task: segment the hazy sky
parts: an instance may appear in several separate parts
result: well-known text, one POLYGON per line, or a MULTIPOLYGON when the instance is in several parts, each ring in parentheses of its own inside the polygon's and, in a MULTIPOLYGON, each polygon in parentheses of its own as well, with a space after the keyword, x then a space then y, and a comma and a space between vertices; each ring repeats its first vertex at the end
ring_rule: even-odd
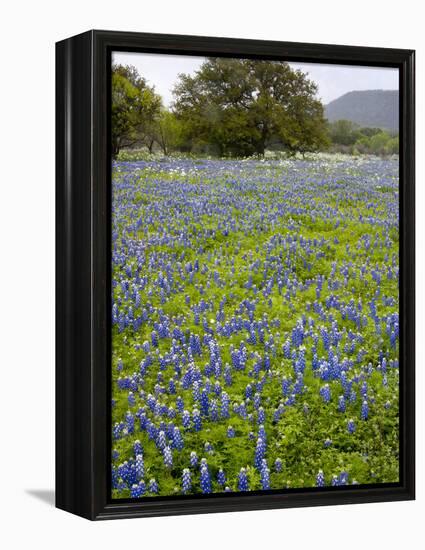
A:
MULTIPOLYGON (((338 65, 290 63, 291 66, 308 73, 310 78, 318 85, 319 90, 318 94, 324 104, 326 104, 349 91, 358 90, 386 89, 391 90, 398 89, 398 70, 389 68, 362 67, 338 65)), ((156 91, 163 97, 164 104, 169 106, 172 101, 172 90, 177 79, 179 73, 192 73, 198 69, 205 58, 192 56, 150 54, 117 52, 113 54, 113 61, 117 63, 132 65, 136 67, 141 75, 147 79, 150 84, 155 86, 156 91)))

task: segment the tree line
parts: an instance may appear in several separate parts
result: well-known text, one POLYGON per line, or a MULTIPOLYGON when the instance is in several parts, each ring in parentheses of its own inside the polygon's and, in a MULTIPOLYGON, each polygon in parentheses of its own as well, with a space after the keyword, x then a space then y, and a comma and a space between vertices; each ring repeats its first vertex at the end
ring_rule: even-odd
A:
POLYGON ((340 121, 330 126, 325 119, 323 106, 316 96, 318 86, 299 70, 292 69, 286 62, 274 61, 216 58, 208 58, 193 75, 180 74, 173 91, 173 102, 170 108, 165 107, 161 97, 142 75, 132 66, 112 65, 112 153, 115 157, 122 149, 144 147, 151 153, 159 149, 164 155, 176 152, 203 153, 218 156, 244 157, 254 155, 264 155, 266 149, 282 150, 289 154, 320 151, 333 147, 353 147, 356 143, 360 153, 371 146, 367 139, 381 143, 382 137, 376 137, 380 131, 368 136, 363 129, 354 128, 349 121, 340 121))
POLYGON ((328 125, 328 129, 331 142, 331 150, 336 152, 359 153, 364 153, 382 155, 398 154, 399 150, 399 138, 398 134, 381 128, 369 127, 362 127, 352 121, 346 120, 338 120, 328 125))

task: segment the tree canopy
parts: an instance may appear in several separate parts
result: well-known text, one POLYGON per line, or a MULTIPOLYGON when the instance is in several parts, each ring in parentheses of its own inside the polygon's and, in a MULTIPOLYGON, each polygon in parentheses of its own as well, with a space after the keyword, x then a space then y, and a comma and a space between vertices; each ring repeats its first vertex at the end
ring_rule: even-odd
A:
POLYGON ((140 141, 145 130, 159 114, 161 107, 161 97, 155 93, 154 88, 148 85, 145 79, 140 76, 135 68, 130 66, 114 65, 112 69, 112 110, 111 114, 112 130, 112 154, 117 154, 122 147, 130 147, 140 141))
POLYGON ((266 147, 275 144, 279 144, 288 151, 313 151, 323 148, 328 142, 323 107, 320 101, 316 98, 317 86, 302 72, 291 68, 286 62, 274 61, 228 59, 224 58, 208 58, 194 76, 182 75, 174 90, 175 99, 173 109, 178 119, 183 123, 186 140, 190 140, 193 145, 211 145, 218 155, 241 155, 264 154, 266 147))

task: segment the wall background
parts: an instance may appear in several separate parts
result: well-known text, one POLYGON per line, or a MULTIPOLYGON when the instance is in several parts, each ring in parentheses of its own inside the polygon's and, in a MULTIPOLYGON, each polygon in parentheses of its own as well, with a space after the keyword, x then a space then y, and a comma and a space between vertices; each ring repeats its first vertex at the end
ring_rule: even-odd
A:
POLYGON ((79 546, 121 550, 127 548, 187 549, 232 548, 292 548, 339 549, 420 547, 415 540, 423 537, 423 519, 425 510, 424 443, 424 402, 420 399, 424 384, 423 364, 425 339, 424 335, 425 216, 421 215, 425 206, 424 179, 424 106, 425 85, 423 29, 419 2, 357 0, 354 4, 328 0, 305 0, 301 2, 235 0, 136 2, 128 0, 19 1, 3 4, 1 21, 0 96, 1 185, 0 214, 0 323, 1 407, 0 500, 2 523, 0 539, 5 538, 4 548, 29 547, 73 549, 79 546), (417 49, 417 281, 417 312, 418 478, 416 502, 330 507, 92 523, 53 509, 54 460, 54 42, 92 28, 118 30, 190 34, 417 49))

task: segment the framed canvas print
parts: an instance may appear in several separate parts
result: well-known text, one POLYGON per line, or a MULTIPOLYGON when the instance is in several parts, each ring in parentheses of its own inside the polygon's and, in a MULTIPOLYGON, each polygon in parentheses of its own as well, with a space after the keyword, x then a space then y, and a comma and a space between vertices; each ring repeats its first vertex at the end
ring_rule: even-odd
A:
POLYGON ((118 32, 91 31, 57 43, 57 211, 56 506, 89 519, 103 519, 414 499, 414 51, 405 50, 118 32))

